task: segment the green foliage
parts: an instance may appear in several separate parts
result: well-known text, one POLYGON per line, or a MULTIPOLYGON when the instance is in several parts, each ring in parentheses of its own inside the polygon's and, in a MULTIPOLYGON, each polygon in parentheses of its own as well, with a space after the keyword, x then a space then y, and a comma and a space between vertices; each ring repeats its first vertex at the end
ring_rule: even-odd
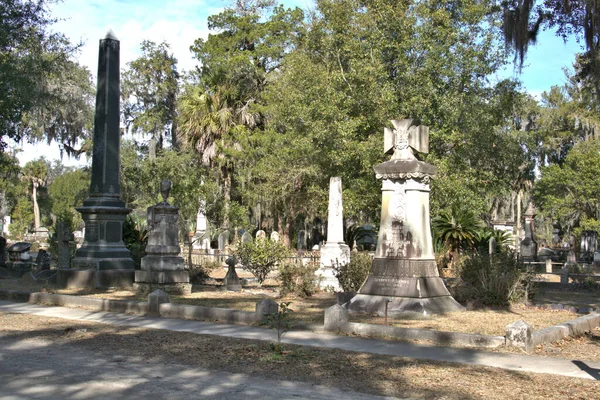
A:
POLYGON ((285 296, 291 293, 301 297, 309 297, 316 292, 319 286, 319 277, 315 274, 319 267, 318 263, 314 262, 304 265, 298 261, 287 261, 279 264, 279 278, 281 286, 280 295, 285 296))
POLYGON ((9 226, 10 235, 18 239, 22 239, 25 233, 30 230, 33 226, 34 217, 33 212, 33 203, 26 197, 21 197, 14 208, 12 214, 11 224, 9 226))
POLYGON ((203 284, 210 276, 210 272, 217 269, 222 268, 222 264, 217 261, 208 261, 200 265, 193 264, 189 266, 190 282, 194 284, 203 284))
POLYGON ((81 206, 88 195, 90 180, 90 174, 88 170, 77 169, 75 170, 69 170, 64 172, 50 183, 48 190, 49 195, 52 200, 52 207, 51 211, 56 220, 62 220, 68 223, 70 230, 78 229, 82 227, 83 221, 80 214, 75 208, 81 206))
POLYGON ((504 250, 494 255, 491 260, 488 254, 475 253, 463 257, 459 269, 459 275, 461 282, 453 294, 458 301, 476 300, 480 301, 485 305, 505 306, 509 304, 526 298, 532 284, 533 272, 515 257, 514 253, 504 250))
POLYGON ((281 341, 282 336, 291 329, 292 325, 291 314, 294 311, 289 307, 292 302, 283 302, 279 304, 278 312, 274 313, 265 314, 265 323, 268 327, 277 331, 277 342, 273 344, 272 348, 276 353, 281 354, 283 350, 282 346, 281 341))
POLYGON ((369 253, 365 252, 363 253, 351 253, 350 263, 344 264, 337 263, 334 266, 334 272, 344 292, 357 292, 365 281, 371 269, 373 258, 369 253))
POLYGON ((472 212, 467 211, 465 212, 456 212, 453 214, 446 213, 444 212, 432 219, 432 228, 435 240, 442 246, 449 246, 451 251, 469 250, 474 248, 480 227, 479 223, 472 212))
POLYGON ((151 41, 145 40, 141 43, 142 57, 128 63, 127 68, 122 74, 121 89, 123 119, 127 129, 131 128, 132 132, 144 135, 151 134, 151 141, 149 151, 150 159, 156 157, 156 150, 162 148, 163 135, 170 134, 172 148, 178 149, 177 133, 176 128, 176 98, 178 90, 179 73, 177 71, 177 61, 171 53, 169 45, 164 42, 157 44, 151 41))
POLYGON ((141 265, 141 260, 145 255, 145 249, 147 244, 148 236, 147 238, 148 233, 147 226, 145 219, 133 213, 127 216, 123 224, 123 240, 125 245, 130 251, 137 270, 141 265))
POLYGON ((282 243, 268 239, 259 239, 239 244, 235 254, 236 257, 244 267, 248 269, 257 279, 260 285, 262 285, 269 273, 274 270, 277 265, 285 258, 288 252, 286 248, 282 243))

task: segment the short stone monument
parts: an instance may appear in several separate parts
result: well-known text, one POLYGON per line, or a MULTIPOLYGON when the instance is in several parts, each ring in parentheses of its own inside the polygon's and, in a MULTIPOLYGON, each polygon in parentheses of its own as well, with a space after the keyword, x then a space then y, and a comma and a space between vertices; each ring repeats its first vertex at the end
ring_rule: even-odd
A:
POLYGON ((36 263, 37 270, 42 271, 48 270, 50 269, 50 265, 51 259, 50 254, 45 250, 47 249, 39 249, 37 255, 35 265, 36 263))
POLYGON ((141 270, 135 272, 135 280, 134 287, 138 292, 149 293, 157 289, 173 294, 190 294, 192 286, 189 282, 189 273, 185 268, 183 258, 179 256, 180 250, 178 238, 178 207, 170 205, 167 201, 169 195, 171 184, 169 180, 162 180, 161 185, 161 194, 163 198, 162 202, 148 208, 148 225, 149 231, 146 249, 147 255, 141 259, 141 270))
POLYGON ((99 43, 99 53, 96 104, 94 123, 93 148, 91 174, 90 195, 78 209, 85 223, 85 236, 83 245, 77 250, 72 264, 75 269, 63 269, 58 271, 57 279, 60 285, 73 286, 118 287, 131 286, 134 280, 134 262, 123 240, 122 234, 125 218, 131 211, 120 198, 120 96, 119 41, 110 30, 106 37, 99 43))
POLYGON ((17 242, 7 248, 8 257, 9 261, 6 263, 6 267, 11 269, 20 270, 30 270, 32 267, 32 258, 29 252, 31 251, 32 244, 28 242, 17 242))
POLYGON ((534 238, 534 225, 535 213, 532 202, 530 203, 525 213, 525 226, 524 224, 525 231, 525 235, 524 239, 520 242, 520 254, 522 261, 527 262, 532 262, 537 260, 537 243, 534 238))
POLYGON ((222 289, 230 291, 242 291, 242 286, 240 280, 235 269, 236 261, 233 257, 230 257, 225 261, 228 267, 228 271, 223 281, 222 289))
POLYGON ((228 231, 224 231, 219 234, 218 239, 218 250, 223 253, 226 249, 228 245, 229 237, 229 233, 228 231))
POLYGON ((252 235, 248 232, 244 232, 241 238, 242 243, 247 243, 252 241, 252 235))
POLYGON ((69 231, 68 224, 62 221, 58 221, 56 228, 56 236, 58 252, 58 269, 66 269, 70 268, 71 256, 71 244, 75 239, 74 234, 69 231))
POLYGON ((337 291, 341 290, 338 279, 335 276, 334 266, 346 264, 350 262, 350 247, 344 242, 343 235, 343 216, 342 193, 342 183, 340 177, 332 177, 330 180, 327 240, 321 248, 320 268, 315 273, 322 278, 319 284, 321 288, 332 287, 337 291))
POLYGON ((368 277, 356 296, 343 306, 351 312, 365 312, 383 315, 387 303, 389 316, 396 316, 405 312, 414 312, 423 314, 440 313, 465 310, 462 306, 453 299, 439 275, 433 250, 430 226, 429 201, 430 181, 437 172, 436 167, 419 160, 415 152, 427 153, 429 148, 429 128, 411 119, 391 121, 395 129, 385 129, 384 150, 386 154, 392 154, 392 159, 374 167, 377 178, 383 179, 382 188, 382 203, 380 229, 375 257, 368 277))
POLYGON ((274 242, 279 242, 280 238, 280 236, 278 232, 277 231, 273 231, 270 236, 270 240, 274 242))
POLYGON ((522 320, 520 320, 505 326, 505 342, 506 346, 512 346, 517 347, 524 348, 527 353, 531 351, 533 346, 532 337, 533 331, 532 327, 522 320))
POLYGON ((266 232, 263 230, 258 230, 255 235, 255 237, 257 240, 260 239, 266 239, 266 232))

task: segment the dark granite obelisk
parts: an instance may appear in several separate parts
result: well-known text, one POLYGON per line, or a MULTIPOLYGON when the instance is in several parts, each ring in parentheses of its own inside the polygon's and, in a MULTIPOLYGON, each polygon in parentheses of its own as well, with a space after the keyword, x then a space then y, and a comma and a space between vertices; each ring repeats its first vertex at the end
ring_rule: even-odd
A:
POLYGON ((78 209, 85 223, 85 234, 83 246, 77 250, 73 263, 74 268, 96 271, 93 279, 95 287, 121 286, 130 286, 134 279, 134 264, 129 251, 124 245, 122 235, 123 223, 130 210, 120 198, 120 78, 119 51, 120 43, 110 30, 106 37, 99 42, 99 53, 96 106, 94 124, 93 151, 90 195, 78 209))

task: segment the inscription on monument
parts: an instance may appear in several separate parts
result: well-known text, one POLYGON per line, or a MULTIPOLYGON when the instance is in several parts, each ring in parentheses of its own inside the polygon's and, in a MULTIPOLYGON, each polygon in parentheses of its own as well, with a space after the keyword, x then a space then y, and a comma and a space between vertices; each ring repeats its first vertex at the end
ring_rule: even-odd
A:
POLYGON ((97 221, 87 221, 85 233, 85 240, 91 242, 98 242, 99 225, 97 221))

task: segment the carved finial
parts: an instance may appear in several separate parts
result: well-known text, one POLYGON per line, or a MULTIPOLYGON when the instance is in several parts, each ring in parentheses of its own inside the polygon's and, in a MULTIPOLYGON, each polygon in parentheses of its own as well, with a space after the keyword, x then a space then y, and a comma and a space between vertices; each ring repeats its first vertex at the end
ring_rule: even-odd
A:
POLYGON ((384 150, 385 154, 392 154, 394 159, 414 159, 414 154, 413 150, 422 153, 428 153, 429 149, 429 129, 426 125, 421 125, 419 121, 411 119, 404 119, 402 120, 391 120, 395 129, 384 128, 384 150))
POLYGON ((162 180, 160 186, 160 190, 163 200, 163 204, 168 204, 167 200, 169 196, 171 188, 171 181, 169 180, 162 180))

